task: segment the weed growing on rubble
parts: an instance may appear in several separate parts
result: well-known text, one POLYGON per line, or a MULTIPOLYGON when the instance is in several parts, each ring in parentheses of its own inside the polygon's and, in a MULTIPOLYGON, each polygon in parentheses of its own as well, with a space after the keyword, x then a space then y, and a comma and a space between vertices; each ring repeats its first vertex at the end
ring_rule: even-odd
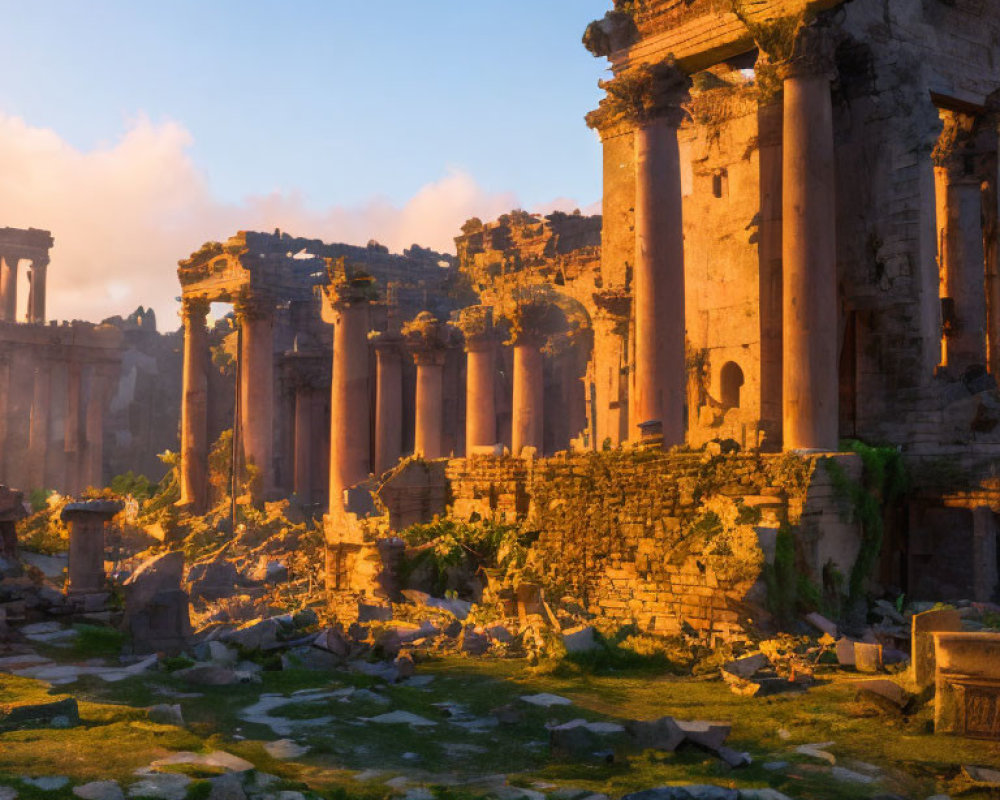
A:
POLYGON ((848 581, 848 607, 853 608, 863 597, 866 584, 876 565, 880 554, 884 535, 886 514, 909 489, 909 478, 902 456, 895 447, 873 447, 854 440, 845 443, 846 449, 859 455, 863 465, 862 479, 858 483, 849 478, 841 465, 831 460, 824 462, 836 492, 850 507, 862 530, 861 545, 848 581))
POLYGON ((408 545, 401 567, 401 576, 405 583, 419 572, 433 594, 441 595, 453 589, 455 570, 465 570, 471 574, 481 569, 497 570, 502 577, 524 569, 528 558, 529 537, 516 525, 509 525, 486 520, 468 523, 436 518, 432 523, 412 525, 398 534, 408 545))

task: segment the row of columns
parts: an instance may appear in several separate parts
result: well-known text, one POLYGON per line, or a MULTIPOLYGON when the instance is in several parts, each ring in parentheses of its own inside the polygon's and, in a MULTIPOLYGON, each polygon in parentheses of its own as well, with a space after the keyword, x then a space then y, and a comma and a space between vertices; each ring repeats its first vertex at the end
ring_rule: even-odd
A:
MULTIPOLYGON (((237 431, 244 460, 256 477, 258 492, 266 497, 273 489, 274 368, 273 335, 274 301, 264 294, 244 293, 234 303, 240 338, 237 431)), ((209 446, 208 412, 209 408, 208 376, 211 360, 206 318, 211 304, 205 297, 183 297, 181 311, 185 338, 181 416, 180 504, 198 511, 204 510, 208 501, 207 462, 209 446)))
MULTIPOLYGON (((31 383, 28 405, 27 448, 25 463, 17 465, 24 473, 27 485, 33 489, 57 485, 69 493, 75 493, 89 486, 103 486, 104 413, 113 388, 114 368, 111 364, 93 364, 89 366, 70 359, 51 359, 39 358, 28 373, 31 383), (53 439, 53 424, 58 419, 54 406, 53 384, 56 370, 65 370, 65 384, 61 448, 53 439)), ((11 374, 16 365, 9 359, 0 361, 0 481, 16 467, 9 460, 12 431, 9 424, 15 379, 11 374)))
MULTIPOLYGON (((838 391, 834 149, 831 83, 834 68, 832 43, 822 28, 813 23, 799 31, 793 50, 782 62, 770 64, 783 88, 782 223, 782 394, 783 444, 787 450, 836 450, 838 443, 838 391)), ((677 130, 685 115, 681 106, 688 99, 689 77, 671 62, 636 70, 618 89, 619 78, 610 83, 608 99, 587 120, 603 134, 619 135, 624 127, 634 135, 635 204, 632 324, 634 328, 634 362, 631 417, 641 428, 662 429, 664 446, 684 444, 686 384, 684 254, 681 181, 677 130)))
MULTIPOLYGON (((19 264, 22 259, 19 255, 12 253, 0 253, 0 321, 11 322, 17 321, 17 289, 19 264)), ((30 258, 29 285, 29 293, 26 318, 28 323, 44 323, 46 319, 46 292, 47 270, 49 260, 46 255, 30 258)))

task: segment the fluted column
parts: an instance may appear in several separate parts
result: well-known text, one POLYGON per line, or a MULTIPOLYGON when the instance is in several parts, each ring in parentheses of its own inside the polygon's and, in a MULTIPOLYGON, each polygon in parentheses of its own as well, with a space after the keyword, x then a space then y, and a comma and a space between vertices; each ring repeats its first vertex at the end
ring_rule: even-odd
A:
POLYGON ((10 254, 0 254, 0 321, 15 322, 17 318, 17 298, 18 256, 10 254))
POLYGON ((375 473, 379 476, 393 467, 398 461, 402 453, 402 340, 399 335, 387 332, 380 335, 376 341, 376 370, 375 473))
POLYGON ((263 295, 249 294, 239 299, 235 305, 237 318, 242 329, 242 379, 240 389, 242 447, 246 463, 255 465, 258 471, 260 492, 266 497, 273 488, 274 373, 273 300, 263 295))
POLYGON ((208 458, 208 365, 210 356, 206 320, 210 302, 201 298, 187 298, 183 301, 182 310, 184 334, 184 351, 181 426, 180 498, 177 504, 190 507, 192 513, 203 513, 207 506, 208 494, 207 462, 208 458))
POLYGON ((44 323, 46 319, 46 291, 47 269, 49 261, 47 257, 41 257, 31 261, 30 278, 30 286, 27 321, 31 323, 44 323))
POLYGON ((496 368, 495 364, 496 342, 491 309, 486 306, 473 306, 462 310, 460 325, 465 337, 465 350, 467 354, 466 385, 466 454, 471 453, 474 447, 491 446, 497 442, 496 427, 495 390, 496 368))
POLYGON ((631 297, 622 290, 608 290, 594 294, 595 312, 593 320, 594 340, 592 360, 592 389, 590 426, 593 438, 592 449, 601 450, 605 442, 615 447, 628 439, 628 397, 626 377, 629 322, 631 314, 631 297))
POLYGON ((369 435, 370 431, 368 334, 369 320, 369 296, 366 290, 368 283, 347 280, 326 288, 323 319, 333 324, 333 357, 331 387, 329 499, 329 513, 332 518, 345 512, 344 493, 346 489, 366 479, 370 471, 369 435))
POLYGON ((835 228, 836 224, 834 150, 831 82, 834 72, 831 41, 821 28, 811 25, 800 31, 792 58, 781 66, 784 96, 782 205, 783 331, 783 443, 785 450, 835 450, 838 445, 838 323, 835 228))
POLYGON ((51 412, 51 365, 47 362, 40 362, 34 367, 32 400, 29 423, 28 478, 29 486, 33 489, 45 488, 46 463, 51 412))
POLYGON ((959 373, 972 365, 986 365, 987 328, 986 294, 985 290, 986 264, 982 218, 983 209, 982 180, 976 168, 975 135, 975 118, 956 112, 942 111, 944 127, 934 154, 939 236, 939 262, 944 282, 944 363, 959 373))

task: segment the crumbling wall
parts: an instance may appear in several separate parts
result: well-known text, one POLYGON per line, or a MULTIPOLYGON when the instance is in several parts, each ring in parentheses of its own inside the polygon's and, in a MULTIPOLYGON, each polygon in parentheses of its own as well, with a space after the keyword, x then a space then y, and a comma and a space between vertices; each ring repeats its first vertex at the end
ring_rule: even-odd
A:
MULTIPOLYGON (((591 612, 667 635, 689 627, 704 634, 728 636, 765 601, 762 579, 765 564, 773 560, 778 529, 785 523, 795 527, 797 570, 819 585, 827 563, 848 575, 858 554, 860 535, 822 462, 825 457, 720 455, 632 450, 570 454, 534 461, 511 458, 477 457, 449 462, 447 474, 453 499, 452 516, 467 519, 473 515, 510 522, 519 519, 540 534, 533 547, 536 563, 544 568, 546 582, 578 597, 591 612)), ((860 465, 854 456, 836 456, 849 475, 860 475, 860 465)))

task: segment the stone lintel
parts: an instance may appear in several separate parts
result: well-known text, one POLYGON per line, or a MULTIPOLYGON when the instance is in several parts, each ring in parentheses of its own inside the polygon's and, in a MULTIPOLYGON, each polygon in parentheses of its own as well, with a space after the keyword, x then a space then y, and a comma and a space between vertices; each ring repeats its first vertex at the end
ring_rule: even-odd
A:
POLYGON ((666 7, 663 13, 640 12, 635 19, 639 35, 636 41, 620 34, 609 38, 610 52, 599 52, 594 55, 606 55, 616 73, 673 58, 682 69, 691 74, 752 51, 757 45, 748 23, 754 26, 768 26, 788 17, 806 13, 812 15, 838 7, 845 0, 758 0, 740 3, 743 7, 740 15, 718 3, 699 0, 690 4, 662 4, 666 7))

